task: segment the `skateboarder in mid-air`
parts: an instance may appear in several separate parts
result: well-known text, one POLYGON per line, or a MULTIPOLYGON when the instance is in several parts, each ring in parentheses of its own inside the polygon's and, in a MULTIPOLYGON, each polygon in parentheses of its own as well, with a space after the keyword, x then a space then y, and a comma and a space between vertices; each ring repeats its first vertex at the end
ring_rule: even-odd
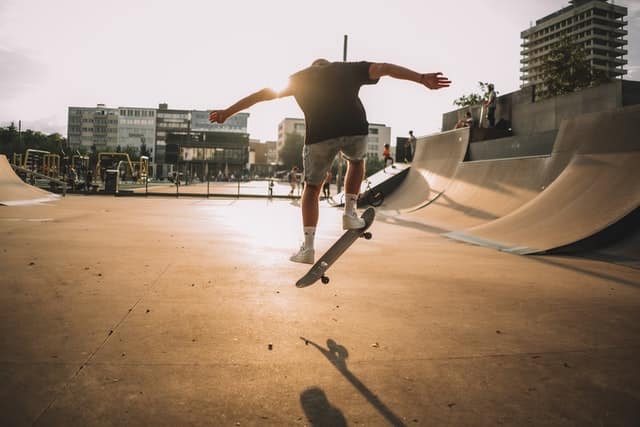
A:
POLYGON ((311 66, 298 71, 291 76, 287 87, 281 91, 265 88, 243 98, 224 110, 210 111, 210 122, 222 123, 231 116, 259 102, 290 96, 294 97, 304 114, 306 127, 305 144, 303 150, 303 162, 305 186, 303 191, 301 205, 304 236, 304 241, 299 251, 290 258, 294 262, 313 264, 315 259, 314 242, 319 213, 319 198, 325 177, 338 151, 346 157, 348 164, 345 180, 345 207, 343 215, 343 229, 358 229, 365 226, 365 221, 357 215, 357 200, 364 174, 364 159, 366 155, 366 142, 369 128, 365 110, 358 96, 360 87, 367 84, 376 84, 381 77, 388 76, 421 84, 430 90, 447 87, 452 83, 439 72, 422 74, 394 64, 364 62, 330 62, 325 59, 316 59, 311 66))

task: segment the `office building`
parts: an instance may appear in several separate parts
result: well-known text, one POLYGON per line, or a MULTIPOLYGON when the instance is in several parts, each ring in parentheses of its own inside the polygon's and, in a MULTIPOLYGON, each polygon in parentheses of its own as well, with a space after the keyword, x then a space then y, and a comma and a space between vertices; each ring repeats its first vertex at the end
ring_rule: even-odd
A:
POLYGON ((203 110, 191 110, 191 130, 199 132, 218 132, 247 133, 247 125, 250 114, 241 112, 229 117, 223 124, 213 123, 209 122, 209 111, 203 110))
POLYGON ((127 147, 133 147, 141 153, 141 149, 144 149, 152 155, 154 151, 156 132, 156 110, 151 108, 123 107, 118 107, 117 145, 123 150, 127 147))
POLYGON ((383 124, 369 123, 369 133, 367 139, 367 157, 372 158, 382 158, 383 149, 385 144, 390 144, 391 138, 391 128, 383 124))
POLYGON ((277 158, 276 162, 280 164, 280 157, 279 153, 284 145, 287 135, 292 134, 296 134, 301 136, 304 138, 306 130, 305 120, 301 118, 285 118, 279 123, 277 136, 276 147, 277 158))
MULTIPOLYGON (((367 140, 367 157, 381 157, 384 144, 390 143, 391 135, 391 128, 383 124, 370 123, 369 128, 369 134, 367 140)), ((285 118, 278 126, 278 130, 277 151, 279 152, 283 147, 287 135, 292 134, 296 134, 304 137, 306 129, 304 119, 298 118, 285 118)))

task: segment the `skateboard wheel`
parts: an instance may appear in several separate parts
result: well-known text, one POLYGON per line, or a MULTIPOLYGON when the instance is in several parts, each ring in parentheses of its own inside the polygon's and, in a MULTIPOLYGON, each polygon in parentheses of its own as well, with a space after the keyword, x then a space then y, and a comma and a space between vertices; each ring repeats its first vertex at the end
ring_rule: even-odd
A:
POLYGON ((322 283, 326 285, 327 284, 328 284, 330 280, 329 277, 325 276, 322 276, 321 279, 322 283))
POLYGON ((364 232, 366 233, 363 233, 363 237, 367 240, 370 240, 372 237, 372 233, 368 232, 364 232))

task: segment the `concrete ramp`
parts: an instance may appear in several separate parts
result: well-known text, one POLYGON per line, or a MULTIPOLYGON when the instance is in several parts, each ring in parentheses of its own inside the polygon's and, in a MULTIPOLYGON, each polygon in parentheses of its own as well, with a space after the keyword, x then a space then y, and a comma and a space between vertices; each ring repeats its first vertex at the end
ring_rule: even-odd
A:
POLYGON ((445 191, 460 164, 464 159, 467 149, 469 138, 469 128, 464 128, 418 138, 416 145, 416 152, 407 176, 401 185, 390 195, 386 199, 382 208, 389 213, 398 213, 409 212, 425 206, 434 200, 445 191))
POLYGON ((464 229, 495 220, 518 208, 539 194, 557 175, 549 174, 549 165, 554 160, 549 156, 542 157, 460 163, 454 178, 445 191, 436 199, 426 207, 408 213, 402 216, 408 220, 425 224, 449 231, 464 229))
POLYGON ((489 160, 459 162, 454 176, 444 193, 423 209, 416 210, 402 216, 414 223, 420 223, 446 231, 460 230, 491 222, 512 212, 537 196, 554 181, 570 161, 579 145, 560 137, 555 142, 551 154, 542 156, 515 157, 489 160))
POLYGON ((10 206, 23 205, 46 202, 58 199, 59 196, 28 184, 21 180, 15 173, 8 160, 5 155, 0 155, 0 205, 10 206))
POLYGON ((468 242, 497 248, 501 250, 522 254, 540 253, 571 244, 586 238, 612 225, 636 209, 640 204, 640 147, 637 132, 640 121, 640 107, 635 106, 609 112, 590 114, 571 119, 563 123, 556 142, 558 159, 570 157, 568 165, 552 183, 536 197, 512 212, 491 222, 464 230, 447 233, 448 237, 468 242))
MULTIPOLYGON (((406 177, 410 169, 409 164, 399 163, 387 167, 369 176, 362 182, 360 190, 360 197, 358 201, 358 206, 363 207, 367 206, 371 200, 369 194, 381 194, 383 199, 394 192, 402 183, 406 177)), ((332 206, 339 207, 344 206, 345 200, 345 192, 343 191, 331 197, 327 201, 332 206)))

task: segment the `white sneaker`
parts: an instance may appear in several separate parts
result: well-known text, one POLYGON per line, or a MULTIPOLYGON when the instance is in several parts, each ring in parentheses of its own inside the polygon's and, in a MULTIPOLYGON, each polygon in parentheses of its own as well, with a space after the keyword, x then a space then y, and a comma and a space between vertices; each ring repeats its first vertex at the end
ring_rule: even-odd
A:
POLYGON ((366 224, 365 220, 355 215, 343 214, 342 220, 343 224, 343 230, 354 229, 358 229, 365 228, 366 224))
POLYGON ((315 254, 315 250, 307 248, 302 244, 299 251, 295 254, 290 257, 290 261, 294 262, 310 264, 314 263, 315 254))

